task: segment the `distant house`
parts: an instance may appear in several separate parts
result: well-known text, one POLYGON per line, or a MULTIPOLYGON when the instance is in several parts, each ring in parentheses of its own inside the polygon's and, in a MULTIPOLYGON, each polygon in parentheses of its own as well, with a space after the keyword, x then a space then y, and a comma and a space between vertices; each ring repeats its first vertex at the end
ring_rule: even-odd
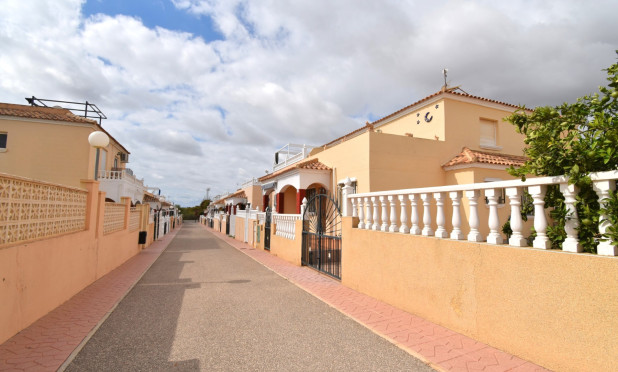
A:
POLYGON ((79 188, 81 180, 94 178, 96 150, 88 144, 88 136, 94 131, 104 131, 111 139, 109 145, 100 151, 99 162, 98 179, 101 183, 100 189, 106 192, 108 200, 119 202, 121 197, 126 196, 130 197, 133 204, 142 202, 146 189, 142 180, 138 180, 126 166, 130 152, 102 127, 96 120, 76 115, 68 109, 56 107, 47 107, 0 103, 0 172, 79 188))

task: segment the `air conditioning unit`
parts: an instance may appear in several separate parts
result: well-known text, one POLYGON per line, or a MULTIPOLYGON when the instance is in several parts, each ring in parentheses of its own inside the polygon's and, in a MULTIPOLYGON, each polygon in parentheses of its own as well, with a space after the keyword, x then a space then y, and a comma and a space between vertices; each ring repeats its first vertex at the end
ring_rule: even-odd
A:
POLYGON ((129 154, 125 153, 120 153, 120 161, 123 163, 128 163, 129 161, 129 154))

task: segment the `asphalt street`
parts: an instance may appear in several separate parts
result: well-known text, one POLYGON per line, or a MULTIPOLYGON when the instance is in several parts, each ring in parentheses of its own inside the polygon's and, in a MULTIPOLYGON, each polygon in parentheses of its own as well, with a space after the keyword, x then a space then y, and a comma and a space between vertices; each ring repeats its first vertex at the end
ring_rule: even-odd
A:
POLYGON ((186 223, 166 250, 116 308, 67 367, 67 371, 357 371, 433 371, 430 367, 261 265, 216 237, 199 225, 186 223))

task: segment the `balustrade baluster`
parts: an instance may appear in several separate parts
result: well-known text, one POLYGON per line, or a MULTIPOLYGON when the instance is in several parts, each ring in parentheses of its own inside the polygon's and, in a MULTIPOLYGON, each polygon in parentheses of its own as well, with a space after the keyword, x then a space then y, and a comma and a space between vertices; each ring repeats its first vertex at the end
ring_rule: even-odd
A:
POLYGON ((408 199, 407 195, 399 195, 398 198, 400 205, 401 212, 400 215, 400 219, 401 225, 399 229, 399 232, 404 233, 409 233, 410 231, 408 224, 407 203, 408 199))
POLYGON ((372 230, 378 231, 380 230, 380 226, 379 219, 380 221, 379 208, 379 201, 377 197, 371 197, 371 199, 373 206, 373 219, 372 230))
POLYGON ((368 230, 372 229, 372 225, 373 221, 372 212, 371 198, 367 197, 364 198, 364 199, 366 211, 366 216, 365 229, 369 229, 368 230))
POLYGON ((451 231, 450 238, 457 240, 464 240, 464 235, 461 229, 461 222, 460 207, 462 195, 462 191, 454 191, 449 193, 449 196, 452 201, 452 207, 453 211, 452 220, 453 230, 451 231))
POLYGON ((352 206, 352 217, 358 217, 357 203, 357 199, 355 198, 350 198, 352 206))
POLYGON ((513 246, 522 247, 527 246, 527 242, 526 238, 522 234, 523 225, 523 221, 521 215, 521 209, 520 209, 522 193, 520 188, 515 187, 513 188, 506 188, 506 194, 509 198, 509 202, 511 210, 510 219, 510 225, 512 233, 509 239, 509 245, 513 246))
POLYGON ((430 212, 431 194, 425 193, 421 193, 421 199, 423 202, 423 223, 422 236, 429 236, 433 235, 434 231, 431 227, 431 223, 432 221, 430 212))
POLYGON ((385 232, 388 231, 389 223, 388 218, 388 214, 387 207, 388 209, 386 198, 385 196, 380 196, 379 199, 382 207, 381 210, 382 224, 380 230, 385 232))
POLYGON ((418 201, 418 195, 416 194, 410 194, 409 197, 411 204, 411 223, 410 234, 417 235, 421 234, 421 230, 419 224, 418 201))
POLYGON ((436 220, 437 228, 435 232, 434 236, 440 238, 447 238, 448 234, 445 228, 445 223, 444 202, 444 198, 445 194, 441 192, 432 194, 436 201, 437 209, 436 220))
POLYGON ((469 223, 470 231, 468 235, 468 241, 476 242, 480 242, 483 240, 480 233, 478 229, 480 223, 478 213, 478 198, 480 194, 479 190, 469 190, 465 192, 466 197, 469 201, 470 214, 469 219, 469 223))
MULTIPOLYGON (((598 196, 599 202, 602 207, 609 197, 609 192, 615 190, 615 180, 608 180, 604 181, 594 181, 593 185, 594 189, 598 196)), ((611 240, 601 240, 597 246, 597 255, 618 256, 618 248, 612 244, 611 240)), ((602 213, 599 220, 599 233, 604 235, 612 224, 607 219, 606 213, 602 213)))
POLYGON ((358 229, 364 229, 365 227, 365 219, 364 221, 365 215, 364 210, 365 206, 363 203, 363 199, 361 198, 357 198, 359 217, 358 229))
POLYGON ((565 198, 565 203, 567 214, 565 220, 565 232, 567 236, 562 245, 562 250, 565 251, 578 253, 583 252, 583 248, 579 243, 577 229, 579 225, 579 221, 577 211, 575 205, 576 200, 575 198, 578 192, 578 188, 574 185, 570 185, 567 183, 562 183, 560 186, 560 190, 565 198))
POLYGON ((500 228, 500 224, 497 207, 498 205, 499 189, 485 189, 485 196, 488 198, 489 212, 488 224, 490 231, 489 235, 487 237, 487 242, 491 244, 503 244, 503 238, 498 229, 500 228))
POLYGON ((546 230, 548 225, 544 209, 544 199, 546 192, 546 185, 540 185, 538 186, 531 186, 528 190, 532 197, 535 210, 534 221, 534 227, 537 235, 533 242, 533 247, 543 249, 548 249, 552 246, 546 234, 546 230))
POLYGON ((396 204, 395 197, 391 195, 387 197, 390 205, 390 226, 388 230, 390 232, 394 232, 398 231, 397 221, 396 210, 396 204))

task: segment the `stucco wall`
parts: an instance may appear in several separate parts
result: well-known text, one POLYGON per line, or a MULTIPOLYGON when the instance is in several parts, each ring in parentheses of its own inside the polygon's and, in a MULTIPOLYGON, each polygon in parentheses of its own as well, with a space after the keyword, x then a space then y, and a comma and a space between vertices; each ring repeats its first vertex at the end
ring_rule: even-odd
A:
POLYGON ((139 230, 129 232, 127 218, 123 230, 103 236, 104 201, 105 193, 98 191, 98 183, 90 181, 87 186, 90 195, 88 199, 86 230, 50 238, 33 241, 10 246, 0 247, 0 271, 2 278, 0 285, 0 297, 2 301, 0 308, 0 344, 15 334, 69 299, 81 290, 120 265, 140 251, 138 240, 139 230), (94 193, 98 197, 91 197, 94 193))
POLYGON ((347 216, 343 221, 343 284, 478 340, 554 370, 569 371, 618 371, 618 258, 496 245, 352 229, 353 218, 347 216))
POLYGON ((270 253, 283 259, 286 261, 299 266, 301 265, 302 229, 302 221, 298 220, 295 223, 295 239, 288 239, 275 235, 276 227, 275 223, 271 237, 270 253))

